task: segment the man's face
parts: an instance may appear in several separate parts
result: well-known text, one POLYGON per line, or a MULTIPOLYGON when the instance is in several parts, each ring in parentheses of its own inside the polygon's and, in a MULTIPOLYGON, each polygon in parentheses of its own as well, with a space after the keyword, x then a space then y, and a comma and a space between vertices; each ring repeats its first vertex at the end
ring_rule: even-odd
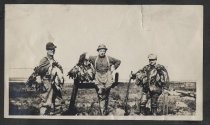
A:
POLYGON ((149 59, 149 64, 153 66, 156 65, 156 61, 158 60, 155 59, 149 59))
POLYGON ((98 50, 98 52, 100 57, 101 57, 105 56, 106 52, 106 50, 105 49, 102 49, 98 50))
POLYGON ((49 55, 53 56, 55 53, 55 49, 49 49, 51 50, 47 50, 48 55, 49 55))

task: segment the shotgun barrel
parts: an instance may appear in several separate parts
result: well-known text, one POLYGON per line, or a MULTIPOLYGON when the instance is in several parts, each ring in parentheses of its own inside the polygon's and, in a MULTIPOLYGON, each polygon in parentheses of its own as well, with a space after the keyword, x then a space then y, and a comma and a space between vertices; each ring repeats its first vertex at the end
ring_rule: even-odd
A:
MULTIPOLYGON (((124 107, 125 111, 124 115, 129 115, 128 106, 127 101, 128 103, 129 91, 132 78, 131 76, 129 79, 129 80, 128 84, 125 98, 124 103, 124 107)), ((133 74, 132 70, 131 73, 132 74, 133 74)))

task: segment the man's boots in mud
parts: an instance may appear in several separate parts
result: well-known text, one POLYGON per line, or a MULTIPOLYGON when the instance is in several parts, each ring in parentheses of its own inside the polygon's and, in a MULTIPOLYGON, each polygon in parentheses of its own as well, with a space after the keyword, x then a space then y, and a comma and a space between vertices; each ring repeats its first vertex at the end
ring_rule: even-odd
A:
POLYGON ((152 107, 151 110, 152 115, 156 116, 157 114, 157 107, 152 107))
POLYGON ((140 109, 140 114, 138 115, 146 115, 146 107, 145 106, 141 106, 140 109))

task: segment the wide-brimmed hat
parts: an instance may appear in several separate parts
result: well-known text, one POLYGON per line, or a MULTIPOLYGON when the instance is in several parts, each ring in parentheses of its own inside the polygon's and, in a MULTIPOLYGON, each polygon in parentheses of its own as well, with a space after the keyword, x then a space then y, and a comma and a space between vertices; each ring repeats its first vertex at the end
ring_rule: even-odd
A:
POLYGON ((46 45, 46 50, 52 50, 58 47, 56 46, 51 42, 48 42, 46 45))
POLYGON ((100 44, 97 49, 98 52, 101 48, 102 49, 108 50, 104 44, 100 44))

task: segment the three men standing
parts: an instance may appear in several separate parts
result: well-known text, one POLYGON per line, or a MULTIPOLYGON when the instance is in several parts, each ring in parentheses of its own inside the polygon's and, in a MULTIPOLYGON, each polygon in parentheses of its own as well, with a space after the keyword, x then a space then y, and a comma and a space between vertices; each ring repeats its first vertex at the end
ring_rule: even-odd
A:
MULTIPOLYGON (((151 100, 151 112, 153 115, 157 115, 158 98, 167 87, 166 84, 169 80, 168 72, 163 65, 156 64, 157 56, 153 54, 148 55, 149 64, 144 67, 134 74, 131 75, 131 79, 136 79, 136 84, 142 86, 142 94, 140 100, 140 109, 139 114, 145 115, 146 104, 150 98, 151 100)), ((121 61, 110 56, 107 56, 106 53, 108 49, 105 45, 102 44, 97 47, 98 55, 96 56, 92 56, 86 57, 85 53, 85 58, 90 62, 94 69, 95 82, 98 95, 100 103, 100 107, 102 108, 102 115, 108 115, 109 111, 108 107, 110 90, 113 86, 113 77, 112 75, 113 71, 117 69, 120 65, 121 61)), ((56 72, 53 67, 59 68, 62 74, 63 72, 62 66, 55 61, 54 58, 55 50, 56 46, 51 42, 46 44, 47 56, 43 58, 40 62, 39 66, 37 66, 34 70, 36 74, 41 76, 42 81, 46 90, 42 95, 43 103, 42 101, 41 106, 52 106, 53 101, 56 97, 55 92, 59 90, 58 86, 52 86, 52 82, 55 80, 52 76, 52 72, 56 72)))

